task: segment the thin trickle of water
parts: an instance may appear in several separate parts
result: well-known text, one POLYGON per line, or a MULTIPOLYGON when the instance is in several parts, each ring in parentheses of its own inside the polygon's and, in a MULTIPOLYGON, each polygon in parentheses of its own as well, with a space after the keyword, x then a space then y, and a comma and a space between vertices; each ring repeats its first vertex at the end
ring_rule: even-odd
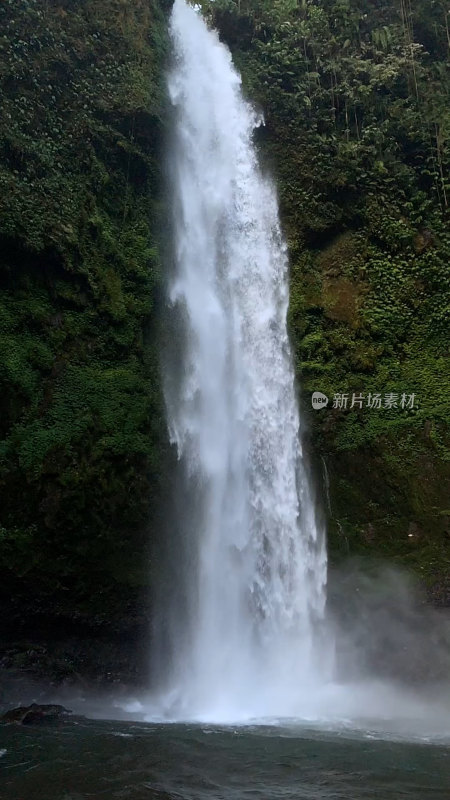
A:
POLYGON ((322 455, 321 459, 323 468, 323 478, 325 495, 329 514, 332 515, 332 508, 330 492, 330 483, 329 474, 325 458, 322 455))
POLYGON ((314 633, 325 607, 326 557, 324 538, 318 526, 300 443, 300 422, 286 322, 288 303, 288 268, 286 248, 280 229, 276 192, 272 183, 260 171, 251 137, 262 119, 243 98, 240 78, 233 66, 230 54, 194 9, 181 0, 175 0, 170 29, 176 58, 168 82, 175 117, 172 151, 175 268, 167 294, 179 331, 177 364, 171 358, 166 367, 166 399, 170 437, 177 447, 187 500, 179 524, 182 544, 173 557, 183 560, 185 590, 180 592, 180 605, 165 622, 174 658, 166 676, 166 692, 183 714, 208 715, 217 719, 244 714, 288 713, 295 693, 315 679, 314 633))

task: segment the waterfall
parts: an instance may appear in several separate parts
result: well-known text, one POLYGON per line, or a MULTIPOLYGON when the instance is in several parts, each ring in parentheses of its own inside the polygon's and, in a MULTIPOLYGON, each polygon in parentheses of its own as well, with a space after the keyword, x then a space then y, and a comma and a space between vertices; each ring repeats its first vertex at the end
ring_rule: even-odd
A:
POLYGON ((181 714, 215 719, 292 713, 294 699, 318 678, 314 639, 325 607, 326 555, 323 533, 318 525, 301 444, 299 411, 286 321, 288 305, 288 259, 279 221, 277 198, 273 183, 260 171, 252 133, 263 121, 245 99, 229 52, 193 7, 176 0, 170 21, 175 60, 167 83, 174 112, 174 132, 170 156, 174 218, 174 267, 168 285, 168 302, 173 323, 173 342, 165 367, 165 393, 170 436, 178 451, 180 476, 177 487, 183 498, 177 517, 178 534, 171 546, 171 558, 178 560, 181 577, 168 588, 174 601, 161 613, 172 656, 165 665, 165 696, 181 714))

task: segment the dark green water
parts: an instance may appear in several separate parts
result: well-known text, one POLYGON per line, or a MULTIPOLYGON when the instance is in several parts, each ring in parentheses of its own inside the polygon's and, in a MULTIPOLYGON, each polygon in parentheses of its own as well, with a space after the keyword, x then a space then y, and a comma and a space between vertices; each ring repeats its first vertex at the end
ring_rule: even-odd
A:
POLYGON ((0 800, 84 800, 90 798, 133 800, 378 800, 450 800, 450 750, 442 744, 374 740, 362 734, 330 733, 299 728, 256 727, 217 729, 212 727, 75 720, 52 728, 4 726, 0 728, 0 800))

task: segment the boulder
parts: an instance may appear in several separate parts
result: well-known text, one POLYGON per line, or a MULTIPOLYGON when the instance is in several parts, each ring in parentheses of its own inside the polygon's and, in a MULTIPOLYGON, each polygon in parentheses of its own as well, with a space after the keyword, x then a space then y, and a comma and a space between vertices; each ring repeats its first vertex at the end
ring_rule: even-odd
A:
POLYGON ((40 705, 34 703, 27 707, 20 707, 10 710, 0 717, 0 722, 7 724, 30 725, 54 720, 70 715, 72 712, 60 705, 40 705))

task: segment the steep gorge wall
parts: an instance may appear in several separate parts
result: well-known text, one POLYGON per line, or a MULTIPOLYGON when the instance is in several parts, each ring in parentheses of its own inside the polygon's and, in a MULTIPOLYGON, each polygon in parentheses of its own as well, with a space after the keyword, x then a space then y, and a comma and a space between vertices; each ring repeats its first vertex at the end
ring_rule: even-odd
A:
MULTIPOLYGON (((169 460, 160 390, 157 325, 161 277, 161 246, 168 231, 161 172, 166 106, 164 83, 169 2, 153 0, 7 0, 0 5, 0 80, 3 103, 0 116, 0 599, 2 605, 0 661, 67 675, 71 670, 95 673, 115 662, 118 675, 131 674, 136 667, 135 644, 149 630, 147 590, 158 564, 150 559, 149 546, 161 539, 169 460)), ((418 3, 413 18, 405 1, 368 3, 364 0, 252 1, 216 0, 202 3, 231 48, 249 94, 264 109, 266 124, 257 134, 263 156, 277 177, 283 218, 291 255, 291 329, 321 496, 326 497, 325 465, 329 483, 328 521, 332 561, 358 554, 382 557, 413 568, 423 578, 435 603, 446 604, 449 596, 448 341, 449 258, 448 209, 448 32, 440 1, 418 3), (312 413, 309 394, 317 389, 328 394, 415 393, 418 409, 330 409, 312 413)))
POLYGON ((444 605, 450 601, 449 456, 448 421, 450 417, 449 322, 450 271, 449 200, 449 143, 448 10, 441 1, 426 2, 347 0, 219 0, 201 3, 232 50, 250 97, 262 107, 266 124, 258 133, 262 153, 277 177, 284 225, 291 254, 291 297, 290 320, 309 431, 310 446, 317 459, 321 498, 329 481, 328 527, 332 560, 366 554, 412 568, 426 585, 433 601, 444 605), (397 408, 367 408, 368 394, 397 394, 397 408), (311 411, 311 392, 322 391, 331 399, 327 410, 311 411), (331 408, 336 394, 348 395, 348 408, 331 408), (415 409, 400 408, 402 394, 415 395, 415 409), (363 407, 350 408, 352 395, 364 395, 363 407))
POLYGON ((161 205, 161 162, 165 108, 164 70, 167 51, 167 7, 156 0, 7 0, 0 5, 0 289, 0 574, 1 632, 3 640, 76 635, 99 631, 128 635, 149 625, 141 606, 149 571, 149 545, 160 530, 159 506, 164 479, 166 440, 160 389, 157 338, 158 299, 161 281, 160 245, 167 216, 161 205))

